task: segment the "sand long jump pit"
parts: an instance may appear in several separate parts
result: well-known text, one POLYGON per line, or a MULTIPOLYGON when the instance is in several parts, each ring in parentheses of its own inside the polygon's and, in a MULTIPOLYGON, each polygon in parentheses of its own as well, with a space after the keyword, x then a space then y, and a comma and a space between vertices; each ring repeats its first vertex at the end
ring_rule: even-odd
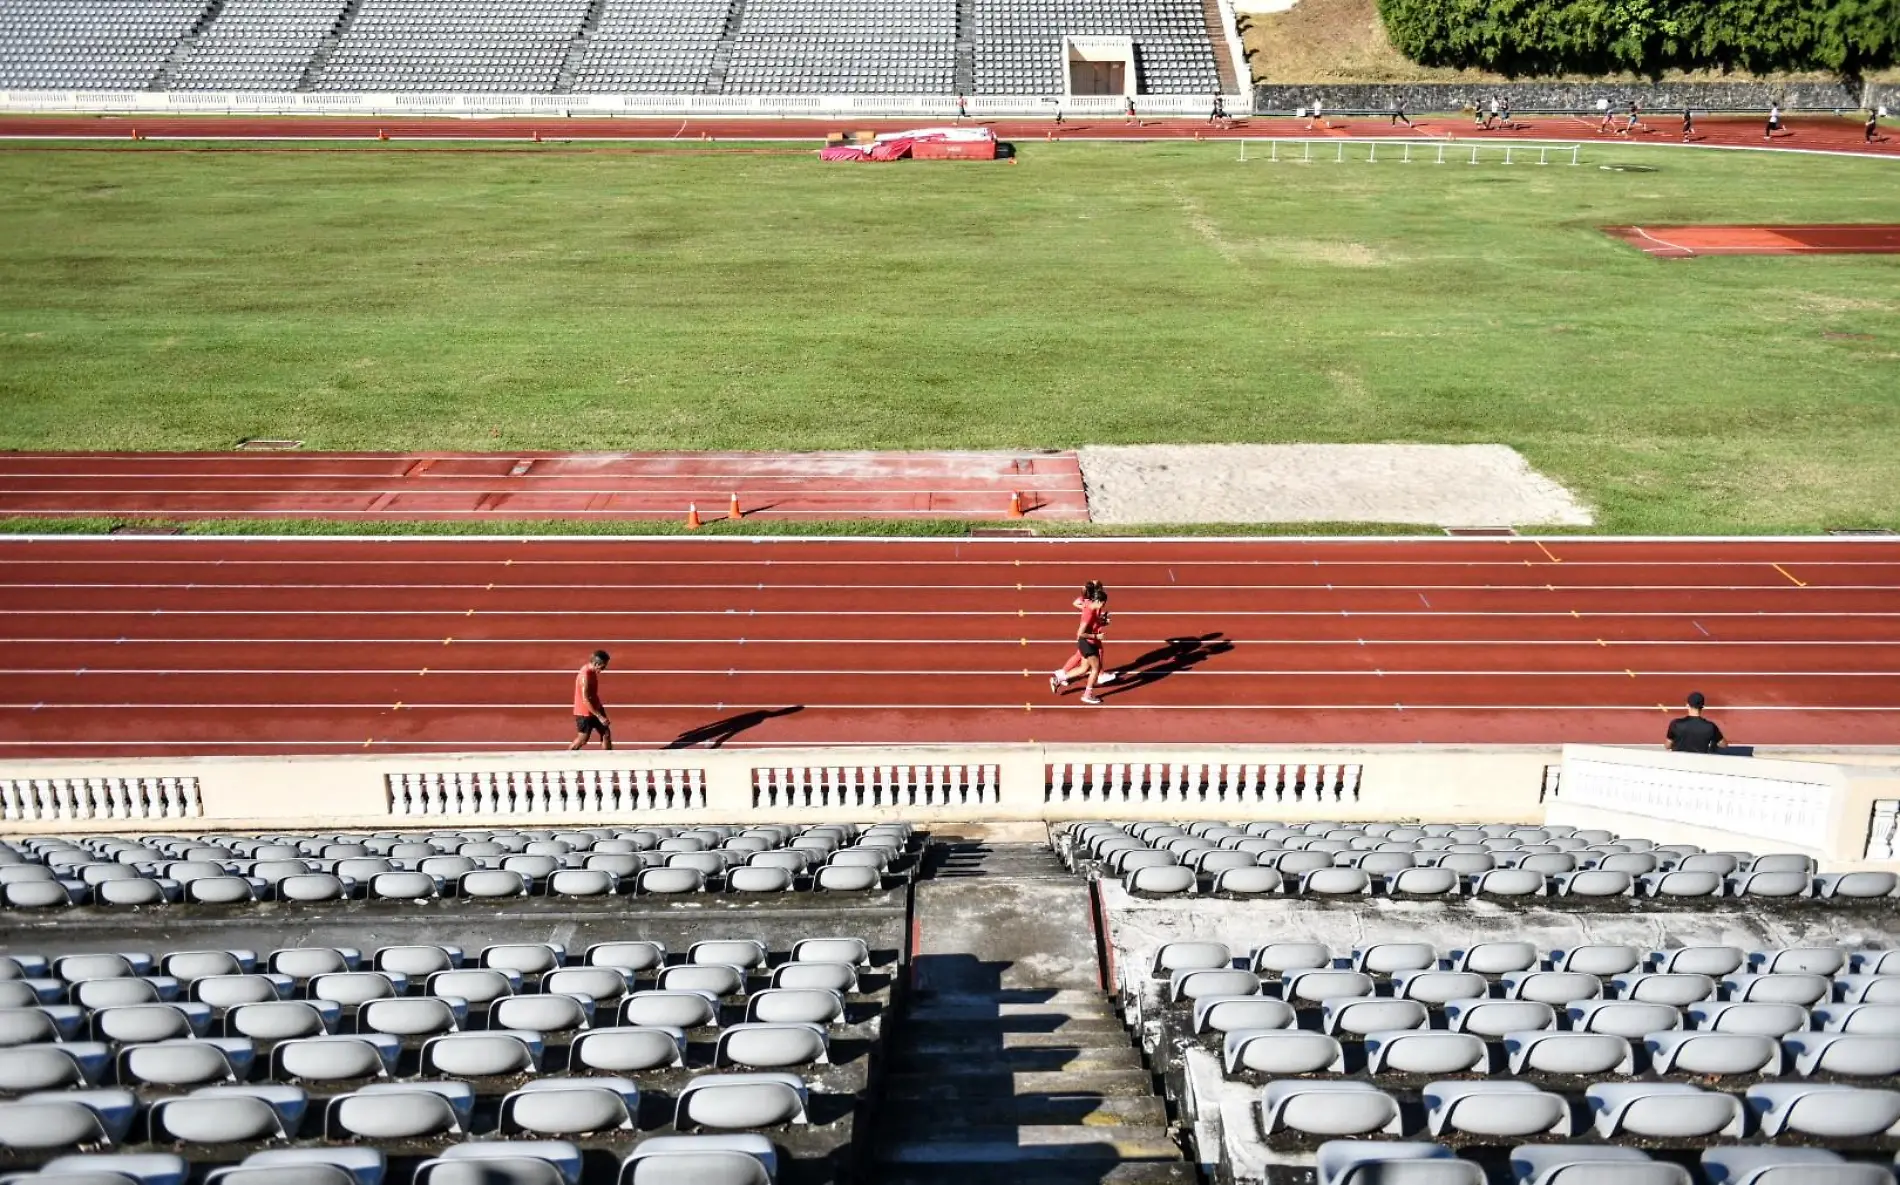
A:
POLYGON ((1561 485, 1536 471, 1512 448, 1498 445, 1325 444, 1094 446, 1078 450, 1092 520, 1099 523, 1377 523, 1449 526, 1586 526, 1594 523, 1590 510, 1561 485))

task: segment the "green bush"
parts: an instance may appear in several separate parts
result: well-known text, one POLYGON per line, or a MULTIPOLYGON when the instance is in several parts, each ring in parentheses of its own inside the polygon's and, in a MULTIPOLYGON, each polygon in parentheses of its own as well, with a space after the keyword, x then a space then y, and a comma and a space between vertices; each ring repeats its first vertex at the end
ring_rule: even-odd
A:
POLYGON ((1655 75, 1670 69, 1721 69, 1758 73, 1823 70, 1851 76, 1892 63, 1900 40, 1900 0, 1378 0, 1379 10, 1395 45, 1407 56, 1425 65, 1485 69, 1515 76, 1627 72, 1655 75))

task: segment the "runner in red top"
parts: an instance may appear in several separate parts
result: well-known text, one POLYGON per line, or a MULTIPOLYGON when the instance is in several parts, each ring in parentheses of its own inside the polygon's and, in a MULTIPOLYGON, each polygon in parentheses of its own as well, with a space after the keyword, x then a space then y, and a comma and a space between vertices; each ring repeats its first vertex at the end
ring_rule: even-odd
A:
POLYGON ((577 735, 569 747, 570 751, 584 748, 592 734, 598 733, 604 750, 613 750, 613 744, 608 714, 599 697, 598 682, 599 672, 606 668, 611 657, 605 650, 597 650, 579 670, 575 678, 573 711, 577 735))
POLYGON ((1087 673, 1082 703, 1093 705, 1102 703, 1094 694, 1095 687, 1113 681, 1115 673, 1102 671, 1102 653, 1103 633, 1111 621, 1107 610, 1108 593, 1100 582, 1088 581, 1082 595, 1071 602, 1081 613, 1076 636, 1076 651, 1063 667, 1052 673, 1050 684, 1053 693, 1061 694, 1075 670, 1087 673))

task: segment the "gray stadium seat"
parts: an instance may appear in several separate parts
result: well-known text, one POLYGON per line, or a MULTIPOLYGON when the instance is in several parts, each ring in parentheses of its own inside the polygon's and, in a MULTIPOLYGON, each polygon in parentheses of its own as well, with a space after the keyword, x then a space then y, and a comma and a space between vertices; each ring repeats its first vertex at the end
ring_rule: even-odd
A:
POLYGON ((1710 1139, 1718 1136, 1739 1137, 1744 1129, 1741 1102, 1731 1095, 1701 1090, 1692 1085, 1672 1083, 1599 1083, 1586 1088, 1585 1097, 1593 1115, 1596 1134, 1605 1140, 1631 1136, 1670 1139, 1710 1139))
POLYGON ((1361 1036, 1372 1032, 1428 1028, 1429 1014, 1425 1004, 1415 1000, 1341 998, 1324 1001, 1321 1010, 1322 1031, 1331 1034, 1345 1034, 1361 1036))
POLYGON ((110 1064, 111 1048, 103 1043, 83 1042, 31 1045, 0 1049, 0 1093, 17 1095, 73 1088, 84 1088, 96 1085, 110 1064))
POLYGON ((1532 943, 1518 941, 1494 941, 1478 943, 1467 949, 1453 950, 1450 962, 1453 970, 1497 976, 1506 974, 1531 971, 1538 966, 1538 952, 1532 943))
POLYGON ((184 1097, 163 1099, 153 1105, 149 1118, 154 1141, 205 1144, 224 1144, 289 1139, 296 1133, 309 1101, 302 1089, 279 1084, 207 1087, 184 1097))
POLYGON ((1671 1005, 1636 1001, 1599 1001, 1575 1001, 1566 1009, 1572 1031, 1609 1033, 1635 1040, 1642 1039, 1651 1033, 1682 1027, 1682 1012, 1671 1005))
POLYGON ((656 1026, 666 1028, 691 1029, 716 1023, 718 1012, 715 998, 704 992, 647 990, 634 992, 621 1001, 620 1024, 628 1026, 656 1026))
POLYGON ((1684 1167, 1663 1161, 1653 1161, 1640 1149, 1613 1145, 1593 1145, 1569 1143, 1526 1145, 1513 1148, 1510 1157, 1515 1185, 1692 1185, 1692 1177, 1684 1167))
POLYGON ((1372 977, 1360 972, 1341 970, 1310 969, 1287 972, 1282 977, 1282 998, 1291 1003, 1318 1004, 1330 999, 1369 997, 1375 994, 1376 985, 1372 977))
POLYGON ((1244 1069, 1270 1075, 1281 1075, 1343 1072, 1345 1067, 1343 1048, 1337 1039, 1326 1035, 1293 1029, 1233 1030, 1225 1034, 1223 1042, 1223 1063, 1229 1076, 1244 1069))
POLYGON ((316 1082, 348 1081, 386 1077, 393 1072, 400 1045, 399 1039, 391 1035, 373 1033, 292 1039, 281 1042, 271 1049, 271 1079, 278 1081, 306 1080, 316 1082))
POLYGON ((1441 1005, 1451 1000, 1485 996, 1490 988, 1483 975, 1469 971, 1419 970, 1395 973, 1391 978, 1393 995, 1400 999, 1421 1001, 1429 1005, 1441 1005))
POLYGON ((569 1050, 572 1067, 615 1073, 628 1073, 683 1066, 687 1040, 682 1029, 651 1026, 628 1026, 593 1030, 577 1035, 569 1050))
POLYGON ((467 1006, 461 999, 425 998, 384 999, 371 1001, 360 1007, 357 1020, 358 1030, 404 1037, 425 1037, 460 1031, 467 1019, 467 1006))
POLYGON ((1458 1159, 1450 1149, 1438 1144, 1364 1140, 1340 1140, 1323 1142, 1316 1152, 1317 1185, 1484 1185, 1484 1173, 1476 1164, 1458 1159))
POLYGON ((1701 1157, 1703 1175, 1711 1185, 1892 1185, 1893 1171, 1885 1165, 1847 1162, 1833 1151, 1810 1148, 1715 1147, 1704 1150, 1701 1157))
POLYGON ((1692 1030, 1672 1030, 1649 1034, 1644 1039, 1652 1070, 1658 1074, 1685 1074, 1711 1076, 1772 1074, 1779 1072, 1782 1058, 1780 1045, 1774 1038, 1751 1034, 1711 1032, 1692 1030))
POLYGON ((1746 1094, 1747 1108, 1755 1115, 1762 1135, 1771 1138, 1792 1134, 1829 1139, 1866 1139, 1891 1134, 1900 1122, 1900 1091, 1868 1089, 1842 1085, 1796 1082, 1751 1085, 1746 1094))
POLYGON ((1782 1042, 1791 1056, 1797 1073, 1804 1077, 1820 1074, 1854 1077, 1892 1077, 1900 1074, 1900 1037, 1848 1032, 1790 1033, 1782 1042))
POLYGON ((805 1124, 807 1091, 803 1081, 793 1074, 763 1072, 740 1074, 714 1073, 697 1076, 681 1088, 677 1101, 675 1127, 682 1132, 703 1128, 725 1130, 770 1127, 788 1123, 805 1124))
POLYGON ((1784 1035, 1804 1031, 1809 1027, 1809 1015, 1806 1009, 1796 1005, 1760 1002, 1725 1002, 1699 1002, 1684 1010, 1689 1026, 1698 1030, 1728 1033, 1753 1034, 1778 1038, 1784 1035))
MULTIPOLYGON (((1859 1033, 1884 1036, 1900 1036, 1900 1004, 1849 1004, 1845 1005, 1832 1005, 1815 1009, 1811 1015, 1822 1031, 1859 1033)), ((1788 1033, 1799 1031, 1791 1028, 1788 1033)))
POLYGON ((1553 951, 1550 958, 1551 970, 1580 972, 1607 978, 1631 972, 1641 965, 1643 955, 1636 947, 1619 945, 1585 945, 1568 950, 1553 951))
POLYGON ((1324 945, 1308 942, 1276 942, 1261 946, 1250 953, 1248 966, 1256 973, 1282 977, 1289 972, 1308 969, 1329 968, 1333 965, 1333 956, 1324 945))
POLYGON ((643 941, 596 943, 585 950, 582 961, 587 965, 614 967, 632 974, 653 971, 665 962, 665 949, 661 944, 643 941))
POLYGON ((255 1055, 251 1043, 243 1038, 172 1040, 129 1046, 121 1051, 118 1062, 118 1080, 122 1085, 141 1084, 171 1087, 196 1087, 216 1083, 237 1083, 247 1078, 255 1055))
POLYGON ((717 1135, 655 1136, 638 1145, 623 1164, 618 1185, 770 1185, 777 1180, 777 1155, 770 1139, 750 1132, 717 1135))
POLYGON ((1170 973, 1179 970, 1229 969, 1232 965, 1233 959, 1230 949, 1224 944, 1214 942, 1176 941, 1161 944, 1156 950, 1149 973, 1151 978, 1167 979, 1170 973))
POLYGON ((448 1034, 431 1038, 424 1043, 420 1056, 420 1071, 423 1075, 462 1078, 531 1073, 539 1069, 544 1045, 538 1033, 519 1031, 489 1031, 484 1032, 448 1034))
POLYGON ((779 988, 756 992, 748 998, 746 1020, 752 1023, 831 1025, 844 1022, 844 1001, 838 993, 824 989, 808 988, 779 988))
POLYGON ((791 1023, 746 1023, 723 1029, 715 1046, 714 1067, 741 1066, 753 1069, 774 1070, 828 1062, 828 1042, 823 1028, 815 1024, 791 1023))
POLYGON ((1486 1043, 1476 1035, 1438 1031, 1401 1030, 1369 1033, 1364 1038, 1369 1073, 1374 1075, 1399 1073, 1441 1075, 1485 1072, 1489 1059, 1486 1043))
POLYGON ((1439 1081, 1428 1084, 1422 1092, 1429 1134, 1436 1138, 1450 1132, 1492 1137, 1521 1137, 1537 1135, 1570 1136, 1570 1107, 1562 1097, 1542 1090, 1534 1084, 1518 1081, 1479 1081, 1439 1081))
POLYGON ((562 1137, 610 1131, 632 1131, 639 1112, 639 1088, 626 1078, 594 1077, 540 1079, 504 1096, 499 1108, 499 1132, 504 1138, 523 1134, 562 1137))
POLYGON ((1269 1082, 1262 1089, 1260 1100, 1262 1131, 1269 1136, 1285 1130, 1320 1136, 1400 1135, 1401 1115, 1397 1101, 1371 1084, 1353 1081, 1282 1079, 1269 1082))
POLYGON ((1194 1000, 1193 1027, 1195 1033, 1216 1032, 1231 1033, 1249 1030, 1294 1028, 1297 1020, 1295 1010, 1287 1003, 1258 996, 1208 995, 1194 1000))
POLYGON ((1629 1039, 1615 1034, 1541 1030, 1507 1032, 1502 1038, 1512 1074, 1534 1073, 1586 1077, 1605 1075, 1627 1076, 1634 1072, 1634 1057, 1629 1039))
POLYGON ((1556 1028, 1556 1014, 1550 1005, 1534 1001, 1475 999, 1448 1002, 1444 1005, 1448 1028, 1454 1032, 1469 1032, 1488 1039, 1500 1039, 1507 1033, 1556 1028))
POLYGON ((555 1140, 487 1140, 449 1145, 437 1157, 423 1162, 416 1170, 412 1185, 579 1185, 582 1163, 580 1151, 571 1143, 555 1140))
POLYGON ((464 1082, 431 1082, 380 1083, 329 1099, 323 1124, 326 1138, 333 1140, 366 1139, 401 1140, 446 1135, 459 1136, 466 1132, 474 1102, 473 1090, 464 1082))
POLYGON ((1551 971, 1531 971, 1504 975, 1499 981, 1505 998, 1532 1000, 1560 1007, 1574 1001, 1599 998, 1603 990, 1602 980, 1597 976, 1581 972, 1551 971))
POLYGON ((1258 994, 1261 990, 1261 982, 1254 973, 1237 969, 1211 970, 1180 970, 1170 973, 1168 996, 1171 1001, 1196 1000, 1205 996, 1237 996, 1258 994))

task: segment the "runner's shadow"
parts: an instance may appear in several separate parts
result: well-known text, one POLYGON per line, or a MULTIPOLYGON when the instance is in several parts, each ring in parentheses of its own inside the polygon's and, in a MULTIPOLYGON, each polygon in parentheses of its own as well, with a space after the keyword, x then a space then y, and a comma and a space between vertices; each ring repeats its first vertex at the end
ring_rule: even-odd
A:
POLYGON ((1211 658, 1230 652, 1234 647, 1222 632, 1216 631, 1204 635, 1170 638, 1160 647, 1119 666, 1115 682, 1099 689, 1098 694, 1116 695, 1150 685, 1177 673, 1187 671, 1211 658))
POLYGON ((707 748, 717 749, 740 734, 770 719, 792 715, 804 710, 804 705, 792 705, 775 710, 755 709, 685 731, 663 748, 670 750, 703 745, 707 748))

